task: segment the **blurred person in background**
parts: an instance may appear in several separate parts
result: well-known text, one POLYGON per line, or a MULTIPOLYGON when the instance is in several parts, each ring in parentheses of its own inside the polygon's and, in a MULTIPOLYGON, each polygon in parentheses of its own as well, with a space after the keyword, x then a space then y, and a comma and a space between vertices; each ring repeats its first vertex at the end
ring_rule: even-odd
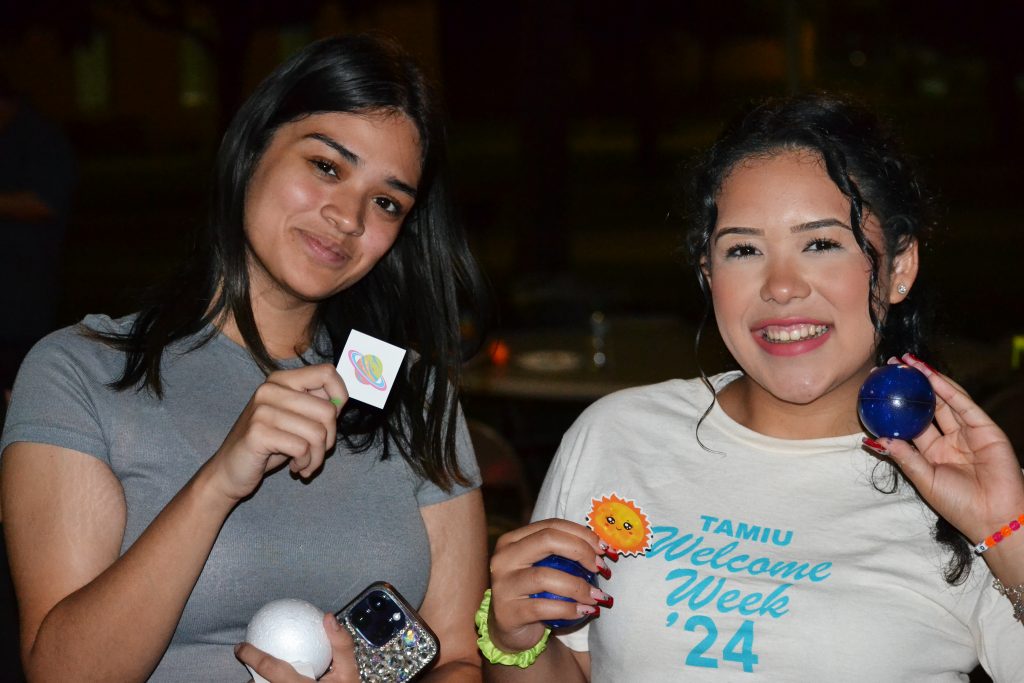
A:
POLYGON ((0 76, 0 320, 0 386, 7 397, 22 359, 34 343, 56 327, 61 249, 66 230, 75 177, 72 151, 61 130, 44 118, 0 76))

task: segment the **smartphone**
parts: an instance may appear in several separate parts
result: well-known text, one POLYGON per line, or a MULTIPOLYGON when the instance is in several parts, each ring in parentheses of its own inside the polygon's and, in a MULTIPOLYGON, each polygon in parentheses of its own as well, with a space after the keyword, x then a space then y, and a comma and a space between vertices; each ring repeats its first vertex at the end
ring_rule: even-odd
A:
POLYGON ((361 681, 365 683, 402 683, 412 680, 435 660, 439 652, 439 641, 430 628, 394 587, 385 582, 375 582, 365 589, 336 614, 337 619, 351 634, 355 643, 355 656, 361 681))

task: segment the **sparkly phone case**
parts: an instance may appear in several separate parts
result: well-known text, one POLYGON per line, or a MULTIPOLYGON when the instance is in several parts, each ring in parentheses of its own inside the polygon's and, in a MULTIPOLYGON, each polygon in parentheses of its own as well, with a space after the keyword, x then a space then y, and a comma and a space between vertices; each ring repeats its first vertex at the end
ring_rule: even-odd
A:
POLYGON ((355 643, 355 656, 361 681, 365 683, 402 683, 412 680, 432 663, 437 656, 439 650, 437 638, 418 614, 402 597, 393 586, 384 582, 376 582, 365 589, 351 602, 337 614, 339 620, 351 634, 355 643), (393 634, 377 632, 369 635, 357 625, 360 619, 358 611, 369 612, 367 600, 374 597, 379 601, 379 594, 385 595, 402 615, 400 624, 395 619, 397 614, 388 606, 393 634), (386 643, 382 636, 387 636, 386 643))

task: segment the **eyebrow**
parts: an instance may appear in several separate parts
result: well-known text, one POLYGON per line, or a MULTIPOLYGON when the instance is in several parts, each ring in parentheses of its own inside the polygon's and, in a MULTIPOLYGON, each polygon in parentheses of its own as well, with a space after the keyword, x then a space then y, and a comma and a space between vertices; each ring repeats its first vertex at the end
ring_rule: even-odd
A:
MULTIPOLYGON (((850 230, 850 226, 835 218, 826 218, 793 225, 789 228, 790 232, 794 234, 830 227, 839 227, 850 230)), ((764 234, 764 230, 756 228, 744 227, 728 227, 722 229, 715 234, 714 241, 715 243, 724 236, 731 235, 746 235, 759 236, 764 234)))
POLYGON ((790 233, 797 233, 829 227, 840 227, 851 231, 850 226, 843 222, 835 218, 826 218, 795 225, 790 228, 790 233))
MULTIPOLYGON (((306 134, 305 138, 317 140, 336 151, 344 160, 354 166, 360 166, 362 163, 362 158, 334 139, 322 133, 315 133, 306 134)), ((409 196, 416 200, 417 194, 416 188, 413 187, 394 176, 388 176, 384 181, 392 188, 409 196)))

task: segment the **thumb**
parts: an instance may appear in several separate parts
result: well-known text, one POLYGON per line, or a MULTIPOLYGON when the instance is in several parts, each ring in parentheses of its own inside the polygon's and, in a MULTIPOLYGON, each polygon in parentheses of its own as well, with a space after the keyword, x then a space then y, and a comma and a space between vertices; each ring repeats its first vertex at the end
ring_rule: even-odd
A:
POLYGON ((330 670, 319 680, 330 683, 357 683, 360 679, 355 657, 355 646, 352 636, 333 614, 328 613, 324 615, 323 624, 328 636, 332 651, 332 664, 330 670))
POLYGON ((916 485, 925 480, 931 470, 931 465, 923 455, 911 444, 907 441, 880 437, 878 440, 867 438, 863 439, 864 446, 880 456, 889 458, 897 465, 910 481, 916 485))

